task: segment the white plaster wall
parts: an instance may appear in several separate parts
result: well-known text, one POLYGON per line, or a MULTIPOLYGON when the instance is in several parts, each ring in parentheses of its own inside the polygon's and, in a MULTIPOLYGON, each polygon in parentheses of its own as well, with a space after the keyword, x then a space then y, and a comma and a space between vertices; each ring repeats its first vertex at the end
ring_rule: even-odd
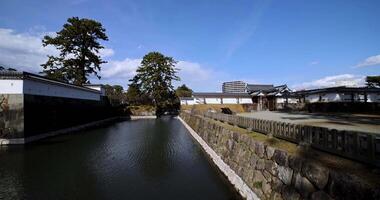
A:
MULTIPOLYGON (((276 99, 276 103, 281 104, 285 103, 286 102, 286 98, 281 97, 277 97, 276 99)), ((298 103, 299 100, 296 98, 288 98, 288 103, 290 104, 294 104, 298 103)))
POLYGON ((285 98, 279 97, 276 98, 276 103, 285 103, 285 98))
POLYGON ((341 101, 344 102, 351 102, 351 94, 347 94, 341 93, 340 96, 341 101))
POLYGON ((294 104, 298 103, 298 99, 296 98, 288 98, 288 103, 290 104, 294 104))
POLYGON ((221 104, 221 98, 206 98, 205 101, 206 99, 206 104, 221 104))
POLYGON ((240 98, 239 101, 240 104, 252 104, 253 103, 251 98, 240 98))
POLYGON ((320 101, 319 100, 319 94, 311 94, 313 95, 309 95, 305 96, 305 100, 308 102, 312 103, 320 101))
POLYGON ((203 98, 195 98, 195 104, 205 104, 205 102, 203 98))
POLYGON ((26 94, 38 95, 45 96, 62 97, 67 98, 84 99, 91 100, 95 100, 99 101, 100 99, 100 92, 85 90, 80 89, 73 87, 62 85, 50 84, 51 83, 35 80, 22 80, 24 81, 23 92, 26 94))
POLYGON ((192 105, 196 104, 196 101, 194 100, 181 100, 181 105, 192 105))
POLYGON ((223 98, 223 104, 237 104, 237 98, 223 98))
POLYGON ((23 80, 0 80, 0 94, 22 94, 23 92, 23 80))
POLYGON ((370 102, 380 102, 380 94, 373 93, 369 93, 367 96, 367 101, 370 102))
POLYGON ((103 87, 100 85, 86 85, 85 87, 96 90, 100 91, 102 96, 105 96, 105 91, 104 87, 103 87))
POLYGON ((342 99, 340 99, 340 95, 336 93, 329 93, 322 95, 322 102, 338 102, 342 99))

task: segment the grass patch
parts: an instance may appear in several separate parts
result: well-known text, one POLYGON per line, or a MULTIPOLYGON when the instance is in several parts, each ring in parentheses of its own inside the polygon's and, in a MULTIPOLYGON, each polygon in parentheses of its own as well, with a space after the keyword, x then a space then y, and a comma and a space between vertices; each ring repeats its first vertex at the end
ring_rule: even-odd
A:
POLYGON ((255 139, 255 140, 264 142, 264 143, 277 148, 280 149, 287 151, 289 153, 293 154, 297 153, 297 151, 298 149, 296 144, 283 140, 275 138, 271 138, 267 136, 264 134, 258 133, 253 131, 249 131, 243 128, 242 128, 218 121, 214 120, 214 122, 230 130, 243 134, 247 134, 255 139))
POLYGON ((253 187, 258 189, 262 188, 262 183, 260 180, 259 182, 255 182, 253 183, 253 187))
POLYGON ((136 106, 130 106, 128 107, 132 113, 134 115, 138 115, 144 112, 153 112, 154 114, 155 110, 155 107, 151 105, 140 105, 136 106))

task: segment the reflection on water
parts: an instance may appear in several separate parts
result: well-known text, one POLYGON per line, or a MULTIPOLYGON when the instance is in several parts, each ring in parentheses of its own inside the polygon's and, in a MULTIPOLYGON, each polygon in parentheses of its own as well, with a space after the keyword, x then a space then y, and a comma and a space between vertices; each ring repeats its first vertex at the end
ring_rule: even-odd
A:
POLYGON ((235 194, 224 180, 210 164, 202 151, 194 142, 182 124, 177 119, 165 118, 156 120, 148 119, 122 122, 108 127, 53 138, 22 146, 0 147, 0 199, 136 199, 236 199, 235 194))

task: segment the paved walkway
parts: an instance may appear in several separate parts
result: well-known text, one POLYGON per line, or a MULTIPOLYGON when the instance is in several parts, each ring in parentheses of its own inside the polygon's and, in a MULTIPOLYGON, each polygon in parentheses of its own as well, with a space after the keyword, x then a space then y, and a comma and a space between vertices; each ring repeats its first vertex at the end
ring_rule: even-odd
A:
POLYGON ((267 111, 259 111, 261 112, 243 113, 239 113, 238 115, 254 118, 260 119, 273 120, 293 123, 302 124, 325 127, 329 128, 333 128, 341 130, 348 130, 377 133, 380 134, 380 115, 370 115, 348 114, 337 114, 333 115, 329 114, 320 114, 298 113, 275 112, 267 111))

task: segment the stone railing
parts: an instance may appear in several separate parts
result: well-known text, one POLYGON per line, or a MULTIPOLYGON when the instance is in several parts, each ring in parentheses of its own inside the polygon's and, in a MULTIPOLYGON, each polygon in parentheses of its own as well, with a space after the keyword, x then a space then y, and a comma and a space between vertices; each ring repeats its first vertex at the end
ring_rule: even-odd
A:
POLYGON ((220 113, 204 112, 206 113, 192 113, 195 114, 202 115, 205 117, 224 122, 253 131, 289 141, 297 144, 308 145, 316 149, 342 156, 350 159, 359 161, 380 167, 380 136, 372 133, 350 131, 331 129, 323 127, 318 127, 306 125, 295 124, 269 120, 257 119, 233 115, 229 115, 220 113))

